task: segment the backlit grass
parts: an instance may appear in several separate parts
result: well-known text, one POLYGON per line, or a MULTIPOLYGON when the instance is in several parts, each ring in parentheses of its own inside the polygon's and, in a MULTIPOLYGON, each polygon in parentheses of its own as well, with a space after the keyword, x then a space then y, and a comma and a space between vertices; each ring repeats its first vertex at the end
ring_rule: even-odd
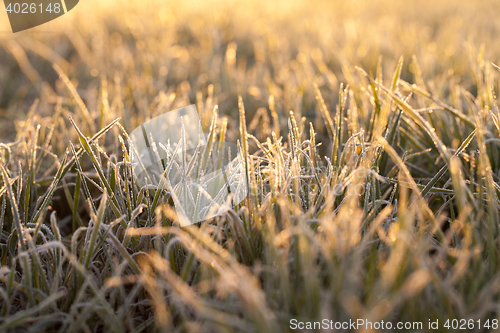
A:
POLYGON ((500 294, 499 208, 500 190, 500 113, 497 100, 500 54, 498 1, 355 1, 335 2, 267 1, 105 2, 83 1, 69 14, 41 27, 15 35, 5 32, 0 35, 0 257, 0 332, 270 332, 289 331, 291 318, 301 321, 365 319, 373 321, 422 322, 453 319, 499 320, 500 294), (212 220, 182 228, 167 196, 155 187, 140 186, 131 164, 128 134, 139 125, 161 113, 195 103, 203 126, 211 140, 239 143, 250 193, 241 205, 212 220))

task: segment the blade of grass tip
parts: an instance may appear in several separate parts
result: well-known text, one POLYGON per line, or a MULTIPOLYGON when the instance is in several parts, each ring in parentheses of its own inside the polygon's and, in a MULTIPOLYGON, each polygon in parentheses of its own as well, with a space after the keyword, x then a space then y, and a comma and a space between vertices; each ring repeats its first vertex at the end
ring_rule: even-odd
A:
POLYGON ((56 64, 52 64, 55 71, 58 73, 59 77, 62 81, 75 101, 81 111, 82 117, 86 123, 90 132, 95 132, 95 126, 91 118, 91 116, 88 110, 76 89, 68 77, 60 67, 60 66, 56 64))
MULTIPOLYGON (((24 182, 23 173, 21 172, 20 171, 16 188, 17 193, 16 194, 16 202, 19 204, 21 204, 21 197, 22 191, 24 187, 24 182)), ((18 170, 22 170, 22 165, 20 160, 18 160, 18 170)), ((27 221, 24 218, 25 227, 27 221)))
MULTIPOLYGON (((245 111, 243 101, 241 95, 238 98, 239 116, 240 126, 241 146, 243 153, 244 163, 245 167, 246 183, 248 192, 250 188, 249 167, 249 161, 248 142, 245 111)), ((249 201, 248 204, 249 207, 249 201)))
MULTIPOLYGON (((420 194, 424 197, 429 193, 434 186, 442 177, 446 172, 448 170, 449 164, 445 164, 431 180, 430 180, 420 194)), ((476 134, 476 130, 474 130, 462 143, 453 156, 459 156, 466 148, 470 143, 476 134)))
POLYGON ((398 62, 398 64, 393 76, 391 84, 391 91, 395 92, 399 84, 400 77, 401 73, 401 70, 404 62, 404 58, 405 57, 401 56, 398 62))
POLYGON ((292 158, 290 164, 290 172, 292 183, 292 192, 295 196, 292 200, 297 204, 297 208, 300 209, 301 202, 300 187, 300 162, 299 157, 297 153, 299 143, 297 142, 299 141, 297 125, 294 118, 293 111, 290 111, 289 122, 289 138, 290 136, 292 158))
MULTIPOLYGON (((392 119, 392 124, 387 124, 388 129, 385 137, 391 145, 393 144, 396 132, 399 125, 399 121, 401 116, 401 109, 397 107, 396 111, 396 115, 392 119)), ((398 87, 402 68, 404 59, 402 55, 399 60, 395 71, 393 75, 390 88, 392 92, 396 92, 398 87)), ((382 156, 380 159, 379 169, 382 173, 385 168, 387 161, 387 154, 382 154, 382 156)), ((387 107, 389 108, 392 106, 388 103, 387 107)))
POLYGON ((372 90, 375 106, 375 112, 372 116, 369 126, 368 132, 369 134, 369 138, 373 138, 373 132, 375 128, 375 124, 377 123, 377 118, 379 117, 381 109, 381 106, 376 85, 370 70, 370 76, 371 78, 370 83, 372 90))
POLYGON ((290 111, 290 121, 292 126, 291 127, 293 131, 294 134, 295 146, 297 149, 300 145, 301 139, 301 131, 296 121, 293 111, 290 111))
MULTIPOLYGON (((111 206, 117 218, 118 218, 122 215, 119 209, 120 206, 112 189, 103 172, 102 168, 98 162, 97 159, 92 150, 87 139, 80 130, 71 117, 70 121, 76 130, 79 136, 81 144, 87 153, 91 158, 94 168, 97 172, 101 181, 105 187, 111 199, 111 206)), ((122 219, 121 224, 125 231, 127 226, 127 222, 122 219)))
MULTIPOLYGON (((0 189, 0 196, 3 196, 6 192, 7 194, 7 189, 5 186, 0 189)), ((19 177, 18 176, 14 176, 16 177, 10 179, 9 181, 10 181, 11 186, 17 181, 19 177)))
POLYGON ((494 124, 500 134, 500 121, 499 116, 495 115, 491 109, 490 112, 490 113, 492 117, 494 124))
MULTIPOLYGON (((130 157, 127 153, 125 156, 128 160, 126 160, 130 163, 137 163, 138 167, 139 165, 142 171, 138 173, 144 172, 143 177, 147 184, 151 184, 152 181, 147 170, 142 161, 143 160, 137 157, 141 155, 137 151, 133 143, 128 139, 127 140, 129 143, 129 149, 130 157)), ((132 194, 136 197, 136 192, 139 187, 137 178, 135 168, 131 168, 131 184, 133 189, 132 194)))
POLYGON ((499 71, 500 71, 500 67, 497 65, 493 63, 491 63, 494 67, 495 68, 499 71))
MULTIPOLYGON (((134 180, 136 179, 132 167, 131 169, 130 157, 127 151, 126 144, 121 135, 118 135, 122 148, 124 161, 123 165, 124 173, 124 181, 126 201, 127 211, 126 220, 127 218, 127 229, 125 229, 125 235, 123 239, 123 243, 126 248, 130 240, 130 236, 126 235, 126 230, 131 227, 134 227, 134 222, 136 218, 134 214, 135 209, 133 208, 134 196, 134 180), (130 175, 130 184, 129 181, 129 173, 130 175)), ((137 245, 136 240, 132 238, 133 245, 137 245)), ((136 205, 136 209, 140 205, 136 205)))
POLYGON ((227 126, 228 121, 227 117, 224 117, 222 121, 222 124, 220 132, 220 136, 219 141, 221 145, 226 140, 227 126))
MULTIPOLYGON (((67 159, 67 155, 65 154, 61 162, 58 170, 55 177, 39 207, 36 208, 36 213, 31 217, 30 223, 41 223, 38 220, 43 211, 47 208, 57 187, 59 182, 62 178, 63 169, 67 159)), ((37 231, 40 226, 37 225, 37 231)), ((35 236, 36 238, 36 231, 35 236)))
POLYGON ((114 193, 118 193, 116 192, 120 189, 117 189, 117 175, 116 170, 117 164, 117 160, 115 155, 111 155, 109 161, 108 159, 107 168, 107 176, 110 180, 110 185, 114 193))
POLYGON ((455 156, 453 156, 450 162, 450 172, 453 185, 455 198, 459 211, 462 212, 467 204, 466 185, 461 171, 462 167, 459 159, 455 156))
POLYGON ((94 224, 89 243, 86 245, 87 251, 84 263, 84 267, 87 269, 93 256, 96 240, 97 242, 97 237, 100 230, 100 225, 103 223, 104 215, 107 205, 107 201, 108 197, 106 191, 102 196, 98 210, 97 215, 95 218, 94 224))
POLYGON ((422 72, 419 63, 415 54, 412 57, 412 66, 414 70, 414 78, 418 86, 423 87, 425 87, 425 81, 424 83, 422 72))
POLYGON ((343 134, 342 127, 342 122, 344 111, 348 98, 349 86, 344 87, 341 83, 339 93, 339 102, 338 117, 336 123, 337 131, 335 139, 335 145, 334 149, 335 155, 335 159, 337 170, 340 170, 342 161, 342 138, 343 134))
MULTIPOLYGON (((97 210, 94 205, 93 199, 92 201, 91 199, 92 197, 88 188, 87 183, 85 179, 83 179, 83 182, 80 184, 83 185, 84 194, 85 194, 87 199, 89 200, 86 202, 91 204, 87 207, 90 209, 89 214, 95 213, 97 210)), ((78 158, 75 159, 76 169, 77 173, 79 173, 79 177, 82 179, 82 177, 83 171, 78 158)), ((75 157, 76 153, 76 152, 72 142, 70 140, 70 145, 72 152, 72 153, 75 157)))
POLYGON ((315 138, 316 134, 314 130, 314 128, 312 122, 309 123, 310 127, 310 149, 309 151, 310 155, 310 159, 311 159, 314 171, 315 173, 316 171, 316 166, 317 168, 316 159, 316 143, 315 138))
POLYGON ((174 163, 175 159, 181 146, 182 145, 178 144, 174 152, 170 161, 162 175, 160 182, 156 191, 155 196, 153 200, 151 211, 151 213, 155 211, 159 201, 161 193, 163 192, 163 186, 167 186, 167 191, 172 192, 171 186, 167 178, 170 171, 174 163))
MULTIPOLYGON (((120 119, 121 118, 117 118, 93 136, 91 138, 89 141, 90 143, 94 142, 99 139, 106 133, 116 124, 117 124, 120 119)), ((79 147, 75 152, 74 156, 70 159, 65 167, 63 172, 63 176, 74 166, 75 162, 75 158, 79 158, 84 152, 85 151, 83 147, 79 147)))
POLYGON ((121 135, 118 136, 122 149, 122 150, 124 157, 123 169, 124 177, 124 183, 126 200, 127 210, 127 220, 131 220, 132 211, 133 211, 131 203, 130 192, 128 176, 128 172, 130 160, 128 153, 126 149, 125 143, 121 135))
POLYGON ((50 144, 52 140, 55 131, 56 125, 54 125, 60 117, 59 118, 61 108, 59 104, 59 102, 56 106, 56 110, 53 118, 54 122, 48 127, 48 133, 44 135, 44 141, 43 145, 40 149, 41 153, 41 155, 35 167, 35 174, 41 167, 44 159, 49 153, 51 149, 50 148, 50 144))
POLYGON ((294 127, 294 123, 291 121, 295 118, 293 118, 293 111, 290 111, 290 114, 288 119, 289 135, 289 140, 291 145, 290 150, 292 158, 291 166, 289 167, 293 168, 296 158, 297 151, 296 153, 298 139, 296 136, 296 132, 294 127))
POLYGON ((213 112, 212 120, 210 126, 209 133, 207 141, 207 144, 205 145, 203 153, 199 155, 202 159, 200 164, 199 162, 198 165, 195 176, 195 179, 199 179, 198 178, 200 174, 200 171, 204 170, 206 166, 207 160, 211 152, 211 150, 215 141, 215 134, 217 122, 218 112, 218 108, 219 107, 215 106, 213 112))
POLYGON ((24 220, 26 221, 28 218, 29 209, 32 189, 35 183, 35 170, 37 145, 40 128, 40 125, 38 125, 34 134, 32 142, 31 153, 29 157, 30 161, 28 169, 28 178, 26 184, 24 202, 24 220))

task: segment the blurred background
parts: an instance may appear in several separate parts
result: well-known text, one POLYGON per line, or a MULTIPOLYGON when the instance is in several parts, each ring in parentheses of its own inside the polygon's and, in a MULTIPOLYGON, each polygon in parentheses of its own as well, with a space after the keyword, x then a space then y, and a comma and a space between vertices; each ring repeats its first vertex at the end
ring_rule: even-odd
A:
MULTIPOLYGON (((268 106, 271 94, 277 112, 286 114, 292 109, 297 116, 313 120, 317 119, 313 88, 313 82, 330 92, 324 97, 328 106, 335 105, 340 83, 357 86, 356 65, 376 74, 378 63, 383 77, 390 78, 400 56, 405 57, 402 78, 412 84, 420 76, 429 85, 441 86, 452 78, 473 93, 475 88, 471 73, 479 58, 499 62, 500 45, 497 41, 500 31, 500 1, 393 1, 389 0, 319 1, 135 1, 106 1, 82 0, 74 10, 53 21, 27 31, 12 34, 5 10, 0 10, 0 140, 14 139, 16 120, 22 120, 37 97, 41 100, 36 113, 46 117, 54 113, 57 96, 69 96, 52 65, 57 64, 71 80, 92 115, 100 112, 99 92, 105 79, 111 103, 109 112, 101 116, 102 123, 109 122, 115 113, 122 117, 125 128, 130 131, 144 119, 180 106, 197 103, 200 114, 218 104, 220 113, 237 122, 237 96, 242 95, 251 118, 260 108, 268 106)), ((286 129, 286 116, 278 125, 286 129)), ((322 120, 318 119, 316 123, 321 133, 322 120)), ((203 123, 206 127, 210 115, 209 111, 203 123)))

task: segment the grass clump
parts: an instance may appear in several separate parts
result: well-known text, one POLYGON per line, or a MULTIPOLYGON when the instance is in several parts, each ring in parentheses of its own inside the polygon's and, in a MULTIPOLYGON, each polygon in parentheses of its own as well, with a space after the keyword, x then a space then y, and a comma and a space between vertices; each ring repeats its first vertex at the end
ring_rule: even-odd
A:
MULTIPOLYGON (((393 19, 377 20, 371 3, 325 5, 331 12, 296 0, 285 4, 214 2, 222 11, 214 12, 209 5, 188 0, 196 9, 151 1, 155 8, 129 3, 87 1, 75 9, 70 23, 54 21, 50 38, 31 33, 0 41, 4 61, 0 66, 0 105, 4 130, 0 147, 0 331, 121 332, 273 332, 290 330, 290 320, 309 321, 363 319, 371 321, 422 322, 425 331, 429 320, 464 319, 484 322, 499 318, 499 201, 500 189, 498 68, 490 62, 500 56, 492 35, 481 34, 479 19, 471 18, 478 26, 463 25, 471 10, 466 3, 459 3, 446 21, 439 20, 447 11, 437 5, 422 17, 427 0, 401 8, 399 3, 384 0, 393 19), (172 203, 160 187, 140 185, 132 165, 128 134, 142 123, 166 111, 194 103, 210 142, 239 142, 249 193, 243 203, 210 220, 182 229, 172 203), (122 9, 120 18, 113 14, 118 5, 122 9)), ((472 11, 485 16, 482 24, 494 31, 497 27, 492 15, 500 10, 494 1, 484 1, 472 11)))

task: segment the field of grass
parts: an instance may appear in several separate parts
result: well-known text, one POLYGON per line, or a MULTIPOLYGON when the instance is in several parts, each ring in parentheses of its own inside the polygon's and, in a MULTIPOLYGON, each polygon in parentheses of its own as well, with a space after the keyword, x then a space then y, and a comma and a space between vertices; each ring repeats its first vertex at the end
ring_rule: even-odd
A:
MULTIPOLYGON (((473 1, 388 0, 318 1, 113 1, 82 0, 70 13, 54 21, 25 32, 11 34, 4 8, 0 6, 0 259, 0 332, 291 332, 291 320, 303 322, 327 319, 338 322, 360 319, 376 322, 423 322, 422 331, 429 331, 427 322, 439 320, 439 332, 456 331, 443 327, 447 319, 467 319, 467 331, 497 331, 500 317, 500 113, 498 102, 500 67, 500 2, 495 0, 473 1), (204 130, 212 140, 239 143, 250 193, 241 204, 214 219, 181 228, 174 207, 161 189, 141 185, 134 173, 128 141, 130 132, 152 117, 195 103, 204 130)), ((384 331, 363 326, 357 332, 384 331)))

